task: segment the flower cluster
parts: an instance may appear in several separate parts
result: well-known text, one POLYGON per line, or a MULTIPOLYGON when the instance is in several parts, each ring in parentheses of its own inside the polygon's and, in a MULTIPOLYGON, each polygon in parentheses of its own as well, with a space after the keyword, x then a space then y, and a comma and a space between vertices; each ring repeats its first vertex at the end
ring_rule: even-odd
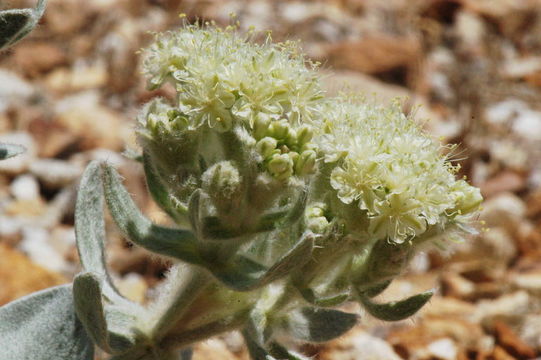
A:
POLYGON ((463 180, 455 180, 456 167, 452 165, 448 156, 441 155, 441 146, 421 130, 419 126, 402 112, 398 103, 388 107, 382 107, 357 99, 344 97, 327 102, 323 111, 324 115, 316 127, 319 131, 317 142, 326 162, 333 167, 330 177, 330 184, 343 204, 356 203, 369 219, 368 234, 372 238, 387 239, 398 244, 424 234, 428 229, 438 225, 442 230, 450 223, 465 223, 478 208, 482 200, 479 189, 470 186, 463 180))
POLYGON ((312 130, 308 124, 318 115, 319 105, 323 97, 317 74, 313 69, 316 65, 305 60, 294 42, 272 44, 269 36, 263 44, 257 44, 251 41, 251 35, 243 37, 237 34, 234 27, 223 29, 212 26, 202 27, 194 25, 187 26, 181 31, 159 36, 148 51, 144 64, 145 73, 150 77, 150 88, 160 87, 164 82, 171 82, 177 90, 177 104, 170 106, 161 103, 149 107, 139 121, 147 132, 139 131, 148 137, 177 137, 188 131, 209 130, 218 134, 241 128, 249 135, 245 142, 250 145, 257 143, 256 149, 260 156, 260 162, 275 179, 285 180, 294 175, 303 176, 314 172, 316 155, 310 145, 312 130))

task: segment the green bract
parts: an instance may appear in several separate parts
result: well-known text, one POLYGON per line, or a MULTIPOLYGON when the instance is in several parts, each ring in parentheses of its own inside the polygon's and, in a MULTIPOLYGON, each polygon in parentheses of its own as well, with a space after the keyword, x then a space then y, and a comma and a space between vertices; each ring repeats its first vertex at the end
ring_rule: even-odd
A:
MULTIPOLYGON (((152 89, 169 82, 177 92, 173 102, 158 98, 142 108, 137 130, 149 192, 160 207, 172 218, 172 227, 154 224, 136 207, 115 169, 106 163, 92 162, 81 179, 76 211, 76 235, 83 271, 73 283, 73 304, 68 315, 75 312, 91 340, 115 359, 189 359, 191 344, 229 330, 241 330, 253 359, 304 359, 278 343, 280 333, 303 341, 322 342, 338 337, 355 325, 359 316, 330 308, 348 301, 357 301, 373 316, 386 321, 399 321, 417 312, 433 295, 427 292, 385 304, 373 300, 404 268, 413 254, 424 244, 467 229, 481 202, 479 190, 455 178, 456 167, 439 151, 443 148, 400 111, 398 104, 385 108, 353 97, 324 98, 315 65, 304 59, 294 43, 273 44, 268 37, 261 45, 229 28, 224 30, 211 26, 186 26, 176 32, 157 35, 156 43, 146 51, 144 67, 152 89), (175 262, 155 300, 149 306, 133 303, 116 290, 105 264, 105 204, 123 235, 131 242, 175 262)), ((86 339, 65 343, 84 348, 86 339)))

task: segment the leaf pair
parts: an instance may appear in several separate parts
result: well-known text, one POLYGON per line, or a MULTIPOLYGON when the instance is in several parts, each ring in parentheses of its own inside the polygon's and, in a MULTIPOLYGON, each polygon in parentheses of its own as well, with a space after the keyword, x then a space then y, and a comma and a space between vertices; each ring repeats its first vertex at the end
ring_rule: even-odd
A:
POLYGON ((46 0, 39 0, 35 9, 16 9, 0 11, 0 50, 8 47, 16 43, 30 33, 36 26, 45 11, 46 4, 46 0))
MULTIPOLYGON (((305 307, 287 314, 280 319, 274 321, 274 325, 299 340, 307 342, 324 342, 338 337, 348 331, 357 323, 358 317, 357 315, 336 310, 328 309, 322 309, 311 307, 305 307)), ((307 358, 301 355, 291 352, 287 350, 275 341, 270 340, 272 330, 268 328, 273 325, 267 324, 266 316, 255 311, 252 314, 249 324, 242 332, 251 356, 254 360, 277 360, 281 359, 296 360, 306 360, 307 358)))
MULTIPOLYGON (((204 266, 220 281, 226 286, 237 291, 249 291, 265 285, 282 277, 309 259, 313 246, 314 235, 306 232, 292 248, 270 267, 266 267, 242 255, 236 255, 225 264, 221 265, 206 259, 201 255, 197 238, 191 231, 165 227, 154 224, 141 213, 122 184, 118 173, 108 164, 91 163, 85 172, 80 190, 80 205, 77 209, 79 223, 77 224, 78 234, 82 239, 89 233, 96 231, 97 227, 89 223, 98 221, 103 222, 101 193, 104 193, 107 204, 112 216, 122 233, 134 243, 150 251, 196 265, 204 266), (103 183, 103 190, 99 187, 103 183)), ((88 255, 82 254, 82 263, 88 256, 88 262, 103 263, 102 255, 95 259, 98 253, 103 254, 103 245, 98 249, 91 248, 96 241, 83 241, 79 246, 80 252, 88 255)), ((199 192, 195 192, 190 199, 190 209, 197 209, 199 201, 199 192)), ((100 265, 96 267, 98 273, 105 273, 104 267, 100 265)), ((194 218, 196 211, 190 210, 190 216, 194 218)), ((192 223, 197 224, 199 220, 191 219, 192 223)), ((98 235, 103 239, 104 235, 98 235)))

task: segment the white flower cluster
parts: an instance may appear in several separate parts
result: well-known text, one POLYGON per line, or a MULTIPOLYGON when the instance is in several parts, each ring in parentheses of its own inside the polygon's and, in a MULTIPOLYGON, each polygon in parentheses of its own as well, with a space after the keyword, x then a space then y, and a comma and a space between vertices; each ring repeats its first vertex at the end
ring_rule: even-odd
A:
MULTIPOLYGON (((368 222, 367 234, 372 238, 402 243, 437 228, 439 233, 453 225, 467 224, 482 200, 479 190, 456 178, 456 169, 446 156, 441 155, 441 146, 419 128, 412 119, 403 114, 398 104, 382 107, 354 97, 325 98, 314 65, 303 57, 295 43, 272 44, 269 38, 260 45, 251 40, 251 36, 239 36, 233 27, 222 29, 212 25, 202 27, 191 25, 159 37, 147 52, 144 70, 150 78, 151 87, 159 87, 166 81, 175 85, 178 103, 169 105, 159 101, 148 107, 140 122, 148 139, 161 138, 156 144, 163 144, 165 138, 171 156, 182 150, 173 144, 176 140, 194 137, 193 131, 206 130, 199 140, 203 147, 212 140, 208 132, 219 135, 241 128, 249 141, 245 141, 259 156, 259 162, 273 178, 284 182, 292 176, 312 176, 317 169, 318 159, 333 167, 327 186, 343 204, 357 204, 365 217, 359 224, 368 222)), ((330 217, 339 215, 330 211, 330 217)))
POLYGON ((345 204, 357 203, 360 209, 365 211, 369 221, 368 234, 372 237, 400 243, 421 235, 430 227, 438 226, 443 230, 449 223, 468 223, 470 215, 477 210, 482 199, 479 190, 469 185, 463 180, 455 180, 456 168, 450 162, 448 157, 441 155, 441 146, 421 130, 412 119, 403 114, 398 103, 388 107, 381 107, 359 99, 341 97, 327 102, 318 129, 317 143, 324 156, 325 162, 336 164, 331 174, 330 183, 337 193, 338 198, 345 204))
POLYGON ((250 35, 243 37, 237 34, 234 27, 223 29, 212 26, 201 27, 193 25, 185 27, 179 31, 160 35, 148 51, 144 64, 145 73, 149 76, 151 88, 159 87, 166 81, 171 81, 176 87, 178 95, 178 109, 189 118, 189 127, 198 127, 204 124, 219 131, 228 131, 235 122, 243 122, 252 128, 258 114, 265 114, 275 120, 286 119, 289 123, 296 125, 313 117, 319 100, 323 97, 316 73, 306 65, 314 66, 303 58, 295 43, 272 44, 269 37, 262 45, 250 41, 250 35))

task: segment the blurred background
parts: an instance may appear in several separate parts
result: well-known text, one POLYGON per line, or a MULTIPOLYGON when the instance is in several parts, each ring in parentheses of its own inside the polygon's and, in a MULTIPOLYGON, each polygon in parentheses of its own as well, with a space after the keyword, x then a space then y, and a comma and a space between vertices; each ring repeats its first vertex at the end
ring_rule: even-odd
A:
MULTIPOLYGON (((230 24, 230 13, 235 13, 243 31, 251 27, 271 30, 274 41, 300 40, 306 56, 320 62, 326 88, 331 95, 344 88, 362 92, 382 103, 402 97, 405 111, 412 114, 443 142, 460 144, 455 158, 462 166, 461 174, 481 189, 486 201, 480 218, 487 229, 444 252, 426 251, 415 258, 407 272, 382 295, 388 301, 433 288, 438 294, 412 319, 392 324, 374 320, 361 311, 362 321, 354 330, 336 341, 319 345, 295 344, 298 350, 322 360, 467 359, 541 359, 541 1, 535 0, 326 0, 313 1, 227 0, 51 0, 38 29, 11 49, 0 54, 0 141, 24 144, 26 154, 0 163, 0 305, 36 290, 70 281, 79 268, 73 228, 73 210, 78 178, 91 159, 107 159, 121 170, 127 185, 140 207, 157 222, 168 221, 147 195, 140 166, 120 154, 127 149, 136 149, 133 132, 137 110, 154 96, 173 97, 169 90, 146 91, 139 52, 153 40, 151 33, 173 29, 182 23, 178 13, 186 13, 188 21, 214 21, 221 26, 230 24)), ((127 244, 108 221, 109 262, 121 290, 134 300, 148 301, 169 264, 127 244)), ((239 335, 233 333, 197 345, 194 359, 248 359, 239 335)), ((3 0, 0 8, 34 7, 35 1, 3 0)))

